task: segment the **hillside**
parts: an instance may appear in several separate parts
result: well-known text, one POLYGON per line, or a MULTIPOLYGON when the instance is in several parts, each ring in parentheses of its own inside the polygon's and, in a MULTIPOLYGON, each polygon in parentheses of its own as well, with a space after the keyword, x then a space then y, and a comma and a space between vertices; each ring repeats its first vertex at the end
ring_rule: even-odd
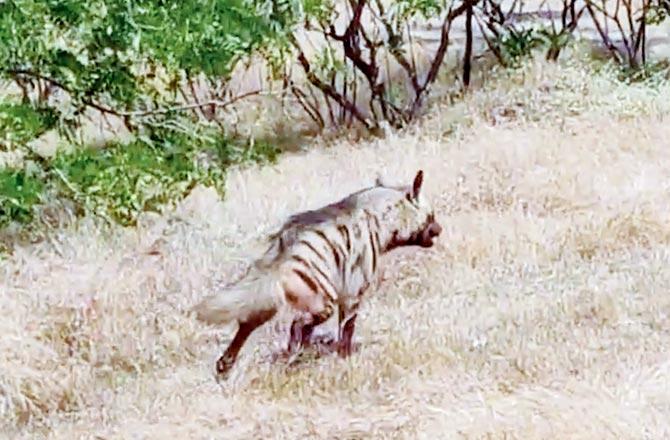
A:
POLYGON ((457 105, 435 103, 420 124, 373 141, 314 142, 303 152, 283 155, 275 166, 248 166, 229 171, 225 201, 211 189, 199 186, 173 212, 143 216, 137 227, 102 229, 92 220, 53 234, 47 242, 17 248, 0 268, 0 307, 3 312, 0 363, 6 438, 425 438, 433 434, 446 438, 662 438, 670 433, 669 295, 670 281, 670 123, 670 86, 665 82, 623 83, 606 69, 596 71, 582 62, 554 64, 531 60, 518 70, 503 72, 457 105), (309 359, 291 368, 268 357, 282 328, 265 327, 245 348, 231 381, 220 387, 213 378, 213 363, 235 329, 206 328, 187 314, 188 309, 218 283, 230 279, 261 249, 263 237, 296 210, 317 207, 371 183, 378 171, 397 183, 410 179, 419 168, 425 170, 427 189, 445 231, 434 249, 391 255, 385 260, 387 279, 364 303, 355 339, 361 350, 346 361, 333 357, 309 359))

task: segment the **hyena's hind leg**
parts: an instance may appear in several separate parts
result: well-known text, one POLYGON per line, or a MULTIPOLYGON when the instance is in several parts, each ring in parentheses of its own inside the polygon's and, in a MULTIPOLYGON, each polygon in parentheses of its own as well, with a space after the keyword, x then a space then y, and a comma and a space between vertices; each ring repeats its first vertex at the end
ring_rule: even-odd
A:
POLYGON ((340 337, 338 343, 338 354, 342 357, 347 357, 351 355, 353 350, 353 346, 352 341, 355 328, 355 323, 357 316, 357 313, 349 317, 349 318, 340 329, 340 337))
POLYGON ((271 319, 276 313, 276 308, 271 310, 263 311, 256 313, 244 321, 239 323, 239 327, 232 341, 226 350, 218 360, 216 364, 216 370, 218 379, 225 379, 236 360, 241 349, 250 335, 259 327, 271 319))

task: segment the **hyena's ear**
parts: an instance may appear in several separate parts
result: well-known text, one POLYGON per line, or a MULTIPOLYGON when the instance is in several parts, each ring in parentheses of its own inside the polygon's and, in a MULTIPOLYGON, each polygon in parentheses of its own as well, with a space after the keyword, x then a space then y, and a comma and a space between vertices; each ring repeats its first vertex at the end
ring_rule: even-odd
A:
POLYGON ((423 182, 423 171, 419 170, 416 175, 413 182, 412 190, 412 194, 411 194, 414 199, 417 199, 419 195, 423 182))
POLYGON ((382 177, 381 173, 378 173, 375 180, 375 186, 380 187, 387 187, 389 186, 385 180, 382 177))

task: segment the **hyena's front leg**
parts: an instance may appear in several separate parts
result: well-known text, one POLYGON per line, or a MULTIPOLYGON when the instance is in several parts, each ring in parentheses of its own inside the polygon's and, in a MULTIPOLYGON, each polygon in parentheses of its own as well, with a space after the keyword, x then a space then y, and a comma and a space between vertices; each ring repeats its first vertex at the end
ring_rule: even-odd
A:
POLYGON ((358 314, 359 302, 352 304, 341 303, 339 308, 338 325, 338 339, 334 347, 337 351, 338 355, 345 358, 351 355, 353 351, 353 346, 352 341, 355 328, 355 324, 358 314))
POLYGON ((339 305, 339 321, 338 325, 339 331, 339 336, 337 344, 337 352, 342 357, 347 357, 351 355, 352 351, 352 342, 358 311, 363 295, 370 286, 370 282, 366 279, 362 283, 356 294, 343 298, 339 305))
POLYGON ((340 356, 345 358, 351 355, 352 351, 352 343, 353 335, 355 328, 355 323, 357 316, 357 312, 350 315, 344 323, 344 324, 340 326, 339 338, 337 346, 337 351, 340 356))
POLYGON ((292 323, 289 343, 285 355, 290 355, 295 353, 300 349, 309 346, 313 346, 317 347, 319 353, 326 354, 336 352, 343 357, 349 356, 353 350, 352 340, 357 316, 357 309, 348 309, 344 307, 339 307, 338 322, 338 330, 336 335, 315 341, 312 337, 313 333, 315 327, 325 322, 330 317, 330 313, 326 316, 320 315, 313 317, 313 320, 305 320, 305 318, 296 318, 292 323))

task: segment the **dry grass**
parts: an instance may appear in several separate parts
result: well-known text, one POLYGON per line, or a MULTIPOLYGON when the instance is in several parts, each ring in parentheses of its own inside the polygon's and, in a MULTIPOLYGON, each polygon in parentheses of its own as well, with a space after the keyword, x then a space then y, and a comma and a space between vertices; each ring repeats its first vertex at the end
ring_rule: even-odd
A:
POLYGON ((229 175, 229 197, 221 202, 212 190, 198 189, 173 213, 163 217, 147 216, 138 229, 103 232, 91 222, 55 234, 50 242, 18 250, 1 268, 0 413, 6 435, 13 438, 429 438, 660 438, 670 436, 670 330, 670 213, 669 86, 621 85, 605 72, 597 75, 581 64, 553 67, 537 62, 510 78, 501 76, 456 109, 437 106, 421 126, 378 142, 336 145, 284 157, 276 167, 242 169, 229 175), (213 363, 234 330, 205 328, 184 312, 220 280, 232 276, 259 247, 259 240, 294 210, 318 206, 371 182, 378 170, 395 180, 409 179, 419 167, 426 171, 426 183, 445 230, 436 248, 389 256, 386 283, 365 303, 356 336, 362 350, 346 361, 331 357, 312 359, 293 367, 267 360, 276 329, 265 327, 248 344, 230 382, 221 387, 213 380, 213 363))

